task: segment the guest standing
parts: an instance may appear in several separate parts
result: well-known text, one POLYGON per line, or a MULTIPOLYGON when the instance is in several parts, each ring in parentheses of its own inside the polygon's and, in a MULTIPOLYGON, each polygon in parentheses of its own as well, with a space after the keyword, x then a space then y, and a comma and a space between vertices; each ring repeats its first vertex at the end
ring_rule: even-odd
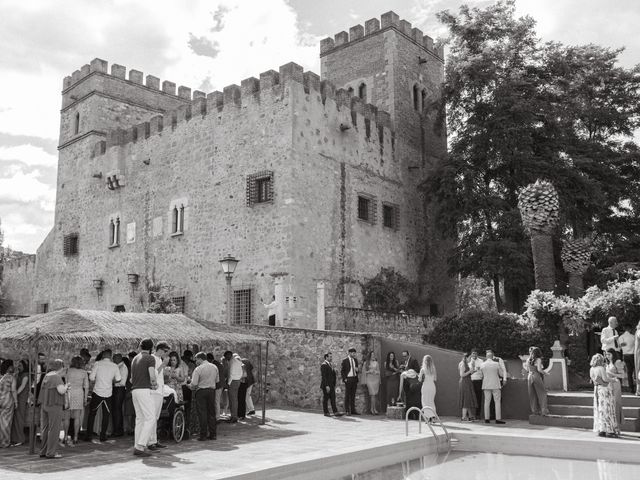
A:
POLYGON ((421 369, 417 359, 412 356, 409 351, 404 350, 406 351, 402 351, 402 362, 401 369, 404 371, 411 369, 417 372, 421 369))
POLYGON ((13 416, 18 402, 16 390, 16 379, 14 376, 14 367, 12 359, 5 359, 0 365, 0 448, 9 447, 11 440, 11 433, 13 416))
POLYGON ((89 380, 88 375, 84 367, 84 362, 81 356, 74 356, 71 360, 70 366, 66 374, 66 378, 68 387, 69 403, 68 417, 65 420, 65 432, 67 436, 72 436, 72 443, 77 444, 78 438, 84 415, 84 407, 88 404, 89 386, 89 380), (73 419, 73 425, 74 429, 73 434, 69 431, 70 419, 73 419))
POLYGON ((11 443, 15 446, 19 446, 25 442, 24 428, 26 423, 26 417, 29 393, 29 384, 28 365, 25 360, 20 360, 17 364, 16 384, 17 406, 14 414, 11 433, 11 443))
POLYGON ((336 395, 335 391, 337 374, 332 362, 332 353, 331 352, 324 354, 324 360, 321 366, 321 383, 320 387, 323 394, 323 399, 322 401, 324 416, 330 416, 328 406, 330 400, 332 409, 334 415, 338 416, 338 410, 336 404, 336 395))
POLYGON ((348 356, 342 361, 341 368, 341 377, 345 387, 345 415, 360 415, 356 410, 355 402, 358 383, 358 362, 356 358, 356 349, 351 347, 348 351, 348 356))
POLYGON ((164 369, 168 366, 170 347, 166 342, 159 342, 156 346, 155 354, 152 355, 155 361, 157 388, 158 389, 152 390, 151 395, 154 406, 155 417, 154 426, 150 438, 149 450, 155 450, 163 448, 166 448, 166 445, 159 443, 157 437, 157 423, 161 414, 164 395, 164 369))
POLYGON ((461 361, 458 365, 459 377, 459 407, 461 410, 461 421, 471 421, 472 416, 471 411, 474 415, 477 407, 477 401, 471 379, 472 370, 470 369, 468 364, 470 355, 465 353, 463 356, 461 361))
POLYGON ((535 415, 540 415, 547 416, 549 413, 547 403, 547 395, 544 383, 544 376, 547 374, 543 367, 541 350, 537 347, 532 347, 529 358, 526 363, 526 368, 528 372, 528 380, 527 378, 528 392, 531 412, 535 415))
POLYGON ((634 376, 636 383, 636 389, 635 394, 640 397, 640 322, 637 323, 635 334, 634 362, 635 364, 634 372, 634 376))
MULTIPOLYGON (((405 400, 405 415, 408 410, 413 407, 421 408, 421 390, 420 383, 418 379, 418 373, 412 369, 407 369, 400 376, 400 388, 403 392, 405 400)), ((414 419, 420 419, 418 412, 414 411, 409 414, 409 418, 414 419)))
POLYGON ((155 359, 151 354, 153 347, 153 343, 151 339, 143 339, 140 344, 140 351, 133 360, 131 366, 132 375, 131 382, 132 398, 136 416, 135 425, 135 437, 133 454, 137 456, 147 457, 151 455, 146 449, 150 441, 153 431, 156 427, 155 407, 151 392, 158 388, 156 372, 156 364, 155 359))
POLYGON ((216 386, 219 381, 219 375, 218 368, 207 361, 207 355, 203 352, 198 352, 195 357, 195 361, 197 365, 193 372, 192 378, 190 382, 190 387, 195 390, 195 400, 199 422, 199 441, 212 440, 216 440, 216 429, 215 394, 216 386))
POLYGON ((102 417, 100 432, 99 442, 103 442, 107 440, 107 429, 109 425, 110 415, 113 408, 112 396, 113 394, 113 384, 121 381, 120 372, 119 367, 112 362, 112 352, 109 348, 102 352, 102 358, 98 361, 96 361, 89 376, 89 380, 95 382, 89 407, 89 412, 86 435, 86 441, 97 442, 92 440, 95 417, 98 410, 101 409, 102 417))
POLYGON ((370 398, 370 403, 371 413, 374 415, 378 415, 378 396, 380 384, 380 369, 379 364, 372 352, 369 352, 368 359, 364 366, 367 387, 370 398))
POLYGON ((485 423, 490 423, 490 408, 492 397, 495 404, 495 412, 496 424, 504 424, 501 418, 501 377, 502 369, 500 363, 494 360, 494 355, 492 350, 486 350, 486 360, 482 363, 481 370, 483 377, 482 387, 484 395, 484 413, 485 423))
POLYGON ((617 351, 619 351, 618 340, 619 337, 617 329, 618 324, 616 316, 610 316, 608 319, 608 326, 602 329, 601 334, 601 344, 603 353, 612 348, 617 351))
POLYGON ((483 401, 483 392, 482 388, 483 378, 481 368, 483 361, 478 356, 478 349, 473 347, 469 360, 469 367, 471 372, 472 372, 470 376, 476 398, 477 408, 476 406, 475 414, 470 418, 473 420, 481 418, 481 409, 483 401))
POLYGON ((429 409, 425 415, 431 420, 436 414, 435 400, 437 375, 436 368, 430 355, 424 355, 418 379, 422 383, 421 392, 421 400, 422 408, 429 407, 429 409))
POLYGON ((240 383, 242 378, 242 363, 236 353, 236 356, 230 351, 225 351, 224 357, 228 364, 228 370, 229 374, 228 381, 228 399, 230 411, 230 422, 235 424, 238 420, 238 391, 240 387, 240 383))
POLYGON ((619 345, 621 349, 622 358, 627 376, 627 385, 629 390, 632 394, 636 391, 635 387, 636 379, 634 374, 635 370, 634 351, 635 353, 635 337, 632 325, 626 324, 624 328, 625 330, 623 334, 619 338, 619 345))
POLYGON ((387 406, 395 406, 398 396, 400 377, 400 368, 394 352, 388 352, 384 366, 386 397, 386 402, 387 406))
POLYGON ((123 355, 118 353, 114 355, 113 360, 114 364, 118 367, 120 375, 120 381, 114 383, 112 400, 113 410, 112 416, 113 424, 113 437, 119 437, 124 436, 124 405, 127 392, 127 383, 129 375, 129 370, 123 359, 123 355))
POLYGON ((62 425, 62 419, 64 403, 64 399, 70 385, 65 385, 62 378, 64 364, 62 360, 57 359, 52 361, 48 373, 45 374, 41 386, 39 400, 41 405, 43 422, 41 437, 42 446, 40 452, 40 457, 53 458, 60 458, 63 456, 57 453, 59 441, 59 435, 62 425))
POLYGON ((239 354, 235 353, 234 356, 236 360, 240 363, 242 371, 241 376, 240 382, 238 388, 238 403, 237 412, 238 419, 245 419, 247 410, 246 407, 247 375, 244 364, 239 354))
POLYGON ((624 366, 623 362, 619 359, 618 354, 614 349, 609 349, 605 354, 606 371, 609 376, 611 390, 613 394, 614 408, 618 425, 622 426, 624 419, 623 415, 622 396, 621 380, 625 377, 624 366))
POLYGON ((242 361, 246 375, 246 381, 247 387, 245 399, 246 403, 247 415, 255 415, 255 408, 251 394, 252 394, 252 388, 255 383, 254 368, 252 364, 249 359, 243 357, 242 361))
POLYGON ((613 390, 611 385, 610 378, 607 374, 604 365, 604 358, 601 354, 597 354, 592 357, 591 362, 590 377, 594 385, 594 403, 593 412, 594 422, 593 431, 598 433, 600 437, 617 437, 619 433, 619 425, 616 418, 613 390))

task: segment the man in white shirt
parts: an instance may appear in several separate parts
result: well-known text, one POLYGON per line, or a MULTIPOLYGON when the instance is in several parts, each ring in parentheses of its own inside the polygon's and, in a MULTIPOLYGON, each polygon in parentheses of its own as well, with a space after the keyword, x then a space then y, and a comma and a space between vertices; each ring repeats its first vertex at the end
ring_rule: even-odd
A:
POLYGON ((490 423, 490 409, 491 399, 493 398, 495 405, 495 412, 496 424, 504 424, 501 418, 501 391, 502 385, 499 377, 506 378, 506 372, 500 362, 494 360, 494 355, 492 350, 486 350, 486 361, 482 363, 481 371, 483 375, 483 383, 482 387, 484 394, 484 409, 485 423, 490 423))
POLYGON ((618 342, 621 349, 624 364, 627 372, 628 382, 628 386, 631 393, 636 393, 635 384, 635 362, 634 358, 635 346, 635 336, 631 325, 628 324, 624 326, 625 332, 619 337, 618 342))
POLYGON ((479 419, 481 415, 481 411, 483 398, 482 387, 482 381, 483 377, 481 369, 483 361, 478 356, 478 349, 472 349, 468 365, 471 371, 473 372, 470 377, 473 385, 473 387, 477 402, 477 406, 475 414, 475 418, 479 419))
POLYGON ((150 450, 156 450, 162 448, 166 448, 166 445, 159 443, 157 439, 157 422, 161 414, 164 395, 164 377, 163 370, 168 365, 169 359, 170 346, 165 342, 159 342, 156 346, 155 354, 152 355, 155 360, 157 388, 155 390, 151 390, 151 395, 154 405, 156 424, 155 428, 151 432, 148 448, 150 450))
POLYGON ((238 420, 238 392, 243 372, 243 365, 239 355, 227 350, 224 355, 224 357, 227 361, 229 366, 228 387, 228 394, 230 410, 230 422, 235 424, 238 420))
POLYGON ((603 353, 610 349, 613 349, 619 352, 618 340, 619 336, 616 329, 618 325, 616 317, 612 316, 608 318, 608 326, 602 329, 601 336, 601 342, 603 353))
POLYGON ((273 326, 277 325, 276 324, 276 315, 278 303, 277 303, 275 295, 273 295, 272 298, 272 302, 268 304, 263 304, 263 305, 267 310, 268 321, 268 325, 273 326))
POLYGON ((103 442, 107 440, 106 434, 109 423, 112 406, 113 384, 122 380, 118 366, 111 361, 112 353, 111 349, 107 349, 102 352, 102 359, 95 362, 89 375, 89 379, 95 382, 90 402, 86 436, 86 440, 95 443, 103 442), (92 439, 96 413, 101 408, 102 410, 102 417, 99 441, 92 439))

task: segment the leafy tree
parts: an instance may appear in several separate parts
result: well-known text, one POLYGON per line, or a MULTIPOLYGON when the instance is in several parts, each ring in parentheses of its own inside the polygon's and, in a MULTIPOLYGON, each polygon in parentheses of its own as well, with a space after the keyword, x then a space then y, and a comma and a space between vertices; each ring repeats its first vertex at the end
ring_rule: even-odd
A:
MULTIPOLYGON (((465 276, 473 275, 492 282, 498 309, 519 310, 533 285, 531 247, 524 234, 517 206, 518 195, 523 187, 539 179, 551 181, 559 193, 562 230, 571 236, 584 236, 592 232, 607 232, 606 227, 615 222, 620 233, 607 239, 607 249, 624 257, 624 242, 631 237, 640 238, 639 218, 640 158, 635 144, 621 142, 638 127, 640 108, 640 66, 629 70, 616 65, 620 51, 592 45, 569 47, 556 43, 542 43, 535 34, 535 21, 529 17, 515 18, 514 0, 504 0, 482 9, 462 6, 457 16, 447 11, 439 13, 439 19, 449 28, 450 36, 443 97, 451 140, 449 158, 438 166, 423 186, 428 198, 441 204, 440 227, 447 234, 457 233, 459 241, 450 258, 451 269, 465 276), (505 300, 500 297, 500 282, 504 282, 505 300)), ((431 105, 439 112, 443 105, 431 105)), ((559 265, 559 249, 554 255, 559 265)))
POLYGON ((178 313, 179 309, 174 303, 172 299, 173 297, 173 288, 171 285, 151 284, 148 289, 149 297, 149 304, 146 310, 147 313, 178 313))
POLYGON ((469 310, 495 311, 496 307, 491 286, 483 279, 475 277, 464 277, 459 280, 456 292, 456 301, 457 311, 462 312, 469 310))
POLYGON ((391 268, 387 268, 383 267, 378 274, 374 277, 361 284, 364 308, 372 309, 391 312, 398 312, 401 310, 410 310, 416 294, 416 287, 405 277, 391 268))

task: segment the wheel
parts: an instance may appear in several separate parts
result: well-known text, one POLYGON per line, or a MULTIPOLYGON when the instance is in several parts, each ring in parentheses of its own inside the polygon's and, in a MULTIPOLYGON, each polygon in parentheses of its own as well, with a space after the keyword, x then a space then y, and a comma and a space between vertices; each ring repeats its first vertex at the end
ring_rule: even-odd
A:
POLYGON ((172 433, 173 438, 177 444, 182 441, 184 435, 185 427, 185 415, 183 410, 176 410, 173 417, 172 433))

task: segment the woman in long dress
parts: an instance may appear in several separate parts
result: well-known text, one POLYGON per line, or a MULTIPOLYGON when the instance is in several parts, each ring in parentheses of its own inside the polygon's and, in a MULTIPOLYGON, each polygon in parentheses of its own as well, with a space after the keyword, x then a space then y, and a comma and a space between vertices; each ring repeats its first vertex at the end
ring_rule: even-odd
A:
POLYGON ((422 408, 428 407, 431 409, 424 415, 429 415, 430 420, 436 412, 435 402, 437 374, 435 366, 431 356, 426 354, 423 358, 422 366, 419 375, 419 380, 422 384, 421 395, 422 408))
POLYGON ((544 369, 542 363, 542 355, 541 350, 537 347, 531 347, 530 351, 530 355, 528 359, 525 363, 525 367, 528 372, 528 377, 527 382, 531 413, 535 415, 541 415, 545 416, 549 414, 547 400, 547 395, 544 383, 544 376, 547 374, 544 369))
POLYGON ((11 441, 14 446, 22 445, 25 441, 25 436, 24 429, 26 422, 27 407, 29 392, 29 380, 28 365, 25 360, 20 360, 17 364, 16 384, 17 404, 13 419, 11 435, 11 441))
POLYGON ((71 360, 70 366, 67 371, 66 376, 66 381, 68 385, 69 408, 65 413, 63 425, 66 433, 66 438, 71 437, 71 441, 74 445, 78 443, 78 438, 82 422, 83 422, 85 405, 88 405, 89 383, 89 379, 83 364, 83 359, 79 356, 74 356, 71 360), (74 419, 74 425, 73 432, 69 431, 70 423, 70 419, 74 419))
POLYGON ((458 366, 459 376, 460 374, 459 385, 459 407, 461 410, 461 421, 471 421, 470 412, 474 412, 477 407, 477 401, 470 376, 473 372, 468 365, 469 359, 469 354, 464 353, 461 361, 458 366))
POLYGON ((385 383, 387 400, 386 402, 387 406, 394 406, 398 398, 398 394, 400 378, 400 368, 394 352, 388 352, 384 367, 385 383))
POLYGON ((371 352, 365 365, 366 381, 367 386, 370 397, 371 407, 371 412, 374 416, 378 414, 378 397, 380 382, 380 370, 378 360, 373 356, 373 352, 371 352))
POLYGON ((610 378, 610 384, 613 392, 614 408, 618 425, 621 426, 624 420, 623 414, 622 397, 622 390, 621 379, 625 378, 626 374, 624 370, 624 364, 618 357, 618 353, 613 349, 608 349, 605 354, 606 360, 606 371, 610 378))
POLYGON ((604 357, 600 354, 595 354, 591 360, 590 378, 594 384, 594 393, 593 416, 594 420, 593 431, 598 433, 599 436, 617 437, 619 433, 619 427, 616 417, 614 405, 614 397, 609 375, 606 372, 604 364, 604 357))
POLYGON ((636 393, 635 391, 636 396, 640 396, 640 322, 636 325, 635 340, 634 356, 635 370, 634 375, 636 386, 636 393))
POLYGON ((14 412, 17 405, 16 384, 16 380, 13 374, 14 370, 13 361, 8 359, 3 361, 0 367, 0 448, 9 447, 10 443, 11 429, 14 412))

